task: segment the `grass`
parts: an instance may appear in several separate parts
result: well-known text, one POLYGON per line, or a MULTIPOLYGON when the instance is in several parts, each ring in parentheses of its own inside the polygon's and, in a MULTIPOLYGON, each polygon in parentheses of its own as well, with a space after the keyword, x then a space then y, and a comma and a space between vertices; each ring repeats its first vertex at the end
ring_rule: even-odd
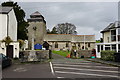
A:
POLYGON ((69 54, 71 53, 67 51, 52 51, 52 53, 60 55, 65 57, 69 54))

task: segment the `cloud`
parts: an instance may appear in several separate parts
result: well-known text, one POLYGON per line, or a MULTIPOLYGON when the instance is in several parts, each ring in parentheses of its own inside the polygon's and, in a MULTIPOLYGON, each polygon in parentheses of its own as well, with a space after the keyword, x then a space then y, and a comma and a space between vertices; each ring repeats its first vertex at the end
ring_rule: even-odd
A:
POLYGON ((21 7, 25 10, 27 16, 25 17, 28 18, 29 18, 29 15, 36 11, 38 11, 44 16, 46 21, 47 21, 47 27, 50 29, 59 23, 69 22, 75 24, 76 27, 79 34, 96 34, 97 37, 95 38, 97 39, 101 37, 100 30, 103 30, 108 24, 117 20, 118 14, 118 3, 116 2, 46 2, 48 3, 42 2, 20 2, 21 7))

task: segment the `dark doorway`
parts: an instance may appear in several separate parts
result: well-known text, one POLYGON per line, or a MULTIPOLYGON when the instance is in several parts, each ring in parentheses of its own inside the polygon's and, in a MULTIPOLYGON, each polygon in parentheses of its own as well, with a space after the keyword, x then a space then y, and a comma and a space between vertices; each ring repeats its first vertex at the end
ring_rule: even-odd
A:
POLYGON ((9 58, 13 58, 13 45, 11 45, 7 46, 7 47, 6 51, 7 49, 6 54, 9 58))
POLYGON ((47 50, 49 50, 49 45, 46 41, 43 43, 43 47, 47 50))

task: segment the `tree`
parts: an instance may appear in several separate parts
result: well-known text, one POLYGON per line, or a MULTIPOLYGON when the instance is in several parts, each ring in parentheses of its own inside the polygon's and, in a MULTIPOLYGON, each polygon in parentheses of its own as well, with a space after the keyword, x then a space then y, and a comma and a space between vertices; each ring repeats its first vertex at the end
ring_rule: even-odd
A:
POLYGON ((53 27, 52 31, 51 32, 48 28, 47 30, 47 34, 58 34, 56 28, 57 27, 53 27))
POLYGON ((1 41, 6 43, 4 44, 7 46, 9 46, 10 43, 13 42, 11 38, 8 36, 6 37, 4 37, 6 38, 1 41))
POLYGON ((28 23, 24 20, 25 16, 25 13, 23 9, 21 9, 21 8, 17 3, 16 1, 15 3, 11 1, 7 2, 4 2, 0 5, 5 6, 13 7, 16 17, 18 24, 18 28, 17 33, 18 31, 17 36, 18 39, 23 39, 23 40, 27 39, 27 29, 26 29, 28 25, 28 23))
POLYGON ((47 34, 50 34, 51 33, 49 29, 47 29, 47 34))
POLYGON ((53 27, 52 32, 51 30, 51 34, 57 34, 58 33, 56 27, 53 27))
POLYGON ((75 34, 73 35, 77 34, 76 27, 74 24, 68 23, 60 23, 62 24, 57 24, 55 27, 58 34, 75 34))

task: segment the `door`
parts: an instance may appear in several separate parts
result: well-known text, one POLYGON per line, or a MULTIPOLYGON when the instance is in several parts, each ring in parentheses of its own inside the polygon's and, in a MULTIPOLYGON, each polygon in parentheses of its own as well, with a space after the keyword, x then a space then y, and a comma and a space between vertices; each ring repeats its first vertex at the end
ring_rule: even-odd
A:
POLYGON ((8 58, 13 58, 13 45, 8 45, 6 50, 7 50, 6 52, 6 56, 10 57, 8 58))

